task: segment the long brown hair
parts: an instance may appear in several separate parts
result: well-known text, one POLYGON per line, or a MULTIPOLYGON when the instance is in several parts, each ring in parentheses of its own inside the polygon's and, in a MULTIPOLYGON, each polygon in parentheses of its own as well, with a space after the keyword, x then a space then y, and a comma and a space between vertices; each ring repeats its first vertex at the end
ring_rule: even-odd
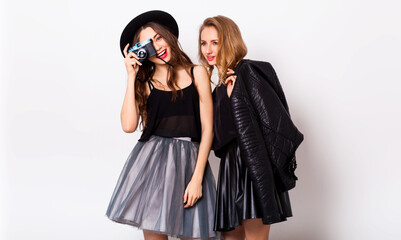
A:
MULTIPOLYGON (((183 67, 189 73, 189 69, 194 65, 188 56, 183 51, 178 41, 177 37, 173 34, 166 28, 162 25, 154 22, 149 22, 141 27, 136 33, 133 40, 133 44, 139 42, 139 35, 142 30, 148 27, 150 27, 163 38, 167 43, 171 49, 171 57, 169 62, 168 73, 167 85, 172 91, 172 102, 176 99, 177 95, 177 91, 179 88, 176 77, 177 76, 176 71, 176 67, 183 67)), ((135 85, 135 99, 138 103, 139 110, 139 114, 141 118, 141 124, 144 129, 147 125, 147 99, 148 97, 146 93, 147 82, 152 80, 155 70, 155 64, 148 60, 147 60, 142 63, 137 74, 137 81, 135 85)))
POLYGON ((247 48, 242 38, 241 33, 238 27, 234 21, 227 17, 219 15, 220 16, 210 17, 205 19, 199 30, 198 50, 198 54, 199 60, 208 70, 210 77, 214 67, 208 64, 207 60, 204 57, 201 50, 201 34, 203 30, 207 27, 213 27, 217 30, 218 34, 218 50, 216 58, 216 65, 218 69, 218 73, 219 81, 223 83, 227 76, 227 70, 228 68, 232 69, 246 56, 247 52, 247 48))

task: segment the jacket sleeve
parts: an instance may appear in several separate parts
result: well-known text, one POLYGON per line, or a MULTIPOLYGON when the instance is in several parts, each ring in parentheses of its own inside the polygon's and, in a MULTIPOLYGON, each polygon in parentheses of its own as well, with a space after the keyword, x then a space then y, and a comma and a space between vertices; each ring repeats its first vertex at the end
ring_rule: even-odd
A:
POLYGON ((273 87, 280 100, 289 115, 289 109, 284 92, 280 83, 277 75, 274 69, 271 64, 266 62, 266 68, 270 76, 266 76, 269 80, 270 78, 273 83, 273 87))

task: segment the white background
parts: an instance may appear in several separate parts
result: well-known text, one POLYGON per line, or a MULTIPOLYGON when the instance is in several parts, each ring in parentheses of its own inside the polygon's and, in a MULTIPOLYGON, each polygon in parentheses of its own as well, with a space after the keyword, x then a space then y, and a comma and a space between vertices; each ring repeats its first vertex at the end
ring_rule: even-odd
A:
MULTIPOLYGON (((119 115, 125 89, 126 75, 119 47, 119 38, 122 30, 133 17, 147 10, 160 9, 170 12, 176 19, 180 28, 180 41, 184 50, 197 63, 197 40, 199 27, 204 18, 220 14, 232 18, 239 26, 249 51, 248 58, 269 61, 275 67, 287 97, 293 119, 306 138, 297 152, 299 184, 291 193, 294 216, 286 222, 271 226, 271 240, 315 240, 400 239, 401 196, 400 192, 401 102, 401 30, 401 3, 397 1, 342 0, 220 1, 147 1, 3 0, 0 6, 1 37, 0 134, 0 214, 0 238, 8 240, 35 239, 47 240, 96 239, 142 239, 142 233, 135 228, 111 222, 104 215, 113 190, 126 159, 141 133, 125 134, 120 128, 119 115)), ((210 159, 216 173, 218 161, 214 158, 210 159)))

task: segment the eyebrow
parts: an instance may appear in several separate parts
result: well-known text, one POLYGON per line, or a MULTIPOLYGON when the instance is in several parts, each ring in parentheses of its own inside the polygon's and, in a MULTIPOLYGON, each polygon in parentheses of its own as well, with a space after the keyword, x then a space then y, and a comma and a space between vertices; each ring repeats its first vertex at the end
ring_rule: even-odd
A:
POLYGON ((152 38, 153 39, 158 35, 160 34, 156 33, 152 38))

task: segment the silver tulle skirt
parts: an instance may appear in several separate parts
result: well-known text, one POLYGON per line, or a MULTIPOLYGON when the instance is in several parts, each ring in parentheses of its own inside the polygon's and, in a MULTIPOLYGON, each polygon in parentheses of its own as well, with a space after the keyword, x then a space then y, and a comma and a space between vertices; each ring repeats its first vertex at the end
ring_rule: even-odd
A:
POLYGON ((147 141, 137 143, 127 160, 117 183, 106 213, 107 217, 113 221, 134 226, 144 230, 181 238, 195 238, 208 239, 217 237, 213 229, 213 220, 216 192, 214 178, 208 162, 205 170, 202 188, 202 197, 193 207, 184 209, 183 196, 187 185, 191 179, 196 163, 199 144, 180 138, 168 138, 153 136, 147 141))

